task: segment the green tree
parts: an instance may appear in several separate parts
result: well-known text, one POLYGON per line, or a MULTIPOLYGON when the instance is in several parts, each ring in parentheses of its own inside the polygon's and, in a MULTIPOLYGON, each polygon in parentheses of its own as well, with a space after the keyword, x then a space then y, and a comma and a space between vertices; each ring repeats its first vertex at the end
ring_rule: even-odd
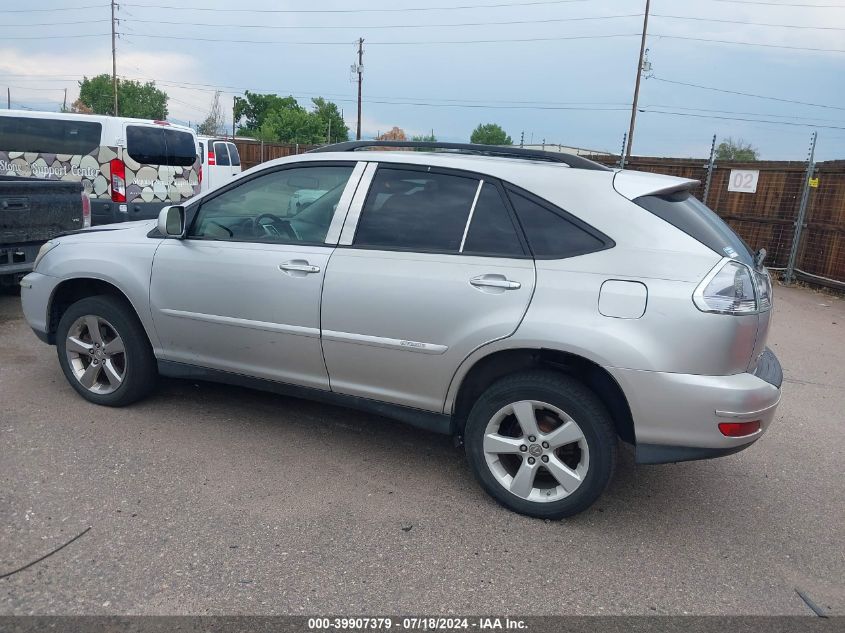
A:
POLYGON ((237 100, 234 113, 236 120, 245 119, 245 124, 239 128, 239 133, 271 142, 310 144, 318 144, 348 140, 349 131, 342 118, 337 105, 319 97, 312 100, 313 110, 306 110, 293 96, 283 97, 271 94, 261 94, 246 92, 244 97, 237 100))
POLYGON ((740 138, 735 141, 730 136, 717 146, 716 153, 716 159, 724 161, 753 161, 758 160, 758 150, 749 143, 740 138))
POLYGON ((429 134, 416 135, 412 136, 412 141, 419 142, 434 142, 438 141, 432 129, 432 132, 429 134))
POLYGON ((512 139, 506 133, 502 127, 494 123, 488 124, 479 124, 472 133, 470 139, 471 143, 490 145, 512 145, 512 139))
POLYGON ((314 106, 313 113, 320 121, 325 131, 324 138, 330 143, 335 143, 349 140, 349 129, 345 123, 336 104, 328 101, 321 97, 311 99, 314 106))
MULTIPOLYGON (((118 80, 118 110, 120 115, 135 118, 156 119, 161 120, 166 119, 168 112, 168 95, 163 91, 157 88, 152 81, 144 83, 130 80, 118 80)), ((74 105, 78 104, 96 114, 114 115, 114 97, 112 79, 109 74, 102 74, 91 78, 85 77, 79 83, 79 99, 74 105)))
POLYGON ((234 115, 236 123, 246 118, 245 124, 239 128, 239 132, 248 135, 261 128, 270 112, 278 110, 299 107, 298 103, 294 97, 281 97, 275 94, 263 94, 246 91, 244 97, 237 97, 234 106, 234 115))
POLYGON ((326 132, 321 119, 297 104, 295 107, 289 107, 273 110, 268 113, 259 131, 258 138, 265 140, 289 143, 312 144, 326 143, 326 132))

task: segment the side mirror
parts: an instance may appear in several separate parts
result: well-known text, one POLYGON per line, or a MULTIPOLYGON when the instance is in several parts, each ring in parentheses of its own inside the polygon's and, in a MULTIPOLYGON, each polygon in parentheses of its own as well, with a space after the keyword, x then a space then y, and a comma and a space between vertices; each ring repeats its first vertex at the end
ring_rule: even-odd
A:
POLYGON ((183 206, 173 205, 162 208, 158 217, 158 230, 163 236, 181 238, 185 230, 185 210, 183 206))

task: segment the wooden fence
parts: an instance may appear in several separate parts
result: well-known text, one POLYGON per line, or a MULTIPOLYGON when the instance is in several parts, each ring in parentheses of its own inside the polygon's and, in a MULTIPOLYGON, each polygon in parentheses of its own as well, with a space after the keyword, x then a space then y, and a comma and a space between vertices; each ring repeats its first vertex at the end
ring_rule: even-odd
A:
MULTIPOLYGON (((703 201, 725 219, 753 249, 764 247, 768 251, 767 264, 775 268, 786 267, 795 234, 795 228, 805 176, 806 164, 802 162, 776 161, 720 162, 713 171, 707 199, 703 201), (754 169, 760 172, 756 193, 728 192, 728 183, 732 169, 754 169)), ((810 189, 807 212, 796 261, 796 269, 811 281, 818 277, 831 281, 834 286, 845 288, 845 161, 817 162, 815 175, 819 180, 818 187, 810 189)), ((666 174, 695 179, 702 183, 692 192, 702 200, 707 173, 706 160, 665 158, 633 157, 627 165, 629 169, 666 174)), ((243 167, 247 169, 262 162, 308 151, 317 146, 236 140, 243 167)), ((594 156, 594 160, 610 165, 618 165, 618 156, 594 156)))
POLYGON ((240 156, 243 169, 247 169, 263 162, 305 152, 316 147, 315 145, 272 143, 265 143, 260 141, 248 140, 236 140, 235 143, 237 145, 240 156))

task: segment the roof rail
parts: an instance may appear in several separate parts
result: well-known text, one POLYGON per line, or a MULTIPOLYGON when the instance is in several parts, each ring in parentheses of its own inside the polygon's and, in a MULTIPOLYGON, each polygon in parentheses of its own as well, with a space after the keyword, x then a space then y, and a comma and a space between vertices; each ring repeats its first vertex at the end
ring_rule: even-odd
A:
POLYGON ((460 143, 419 141, 395 141, 374 140, 370 141, 349 141, 320 147, 309 151, 309 153, 334 152, 352 152, 362 149, 382 147, 438 150, 446 150, 457 153, 516 158, 549 162, 562 163, 574 168, 601 171, 612 171, 610 168, 577 155, 559 152, 551 152, 515 147, 460 143))

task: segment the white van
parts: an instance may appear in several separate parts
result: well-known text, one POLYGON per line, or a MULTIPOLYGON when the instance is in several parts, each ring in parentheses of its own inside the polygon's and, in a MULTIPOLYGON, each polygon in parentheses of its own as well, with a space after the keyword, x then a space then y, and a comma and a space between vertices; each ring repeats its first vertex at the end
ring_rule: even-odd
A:
POLYGON ((67 113, 0 110, 0 175, 23 176, 53 180, 80 181, 91 200, 92 224, 103 224, 156 217, 161 207, 181 203, 200 192, 201 169, 196 137, 192 129, 162 121, 67 113))
POLYGON ((205 191, 226 184, 242 171, 239 153, 235 144, 230 141, 214 137, 198 136, 201 163, 203 176, 200 190, 205 191))

